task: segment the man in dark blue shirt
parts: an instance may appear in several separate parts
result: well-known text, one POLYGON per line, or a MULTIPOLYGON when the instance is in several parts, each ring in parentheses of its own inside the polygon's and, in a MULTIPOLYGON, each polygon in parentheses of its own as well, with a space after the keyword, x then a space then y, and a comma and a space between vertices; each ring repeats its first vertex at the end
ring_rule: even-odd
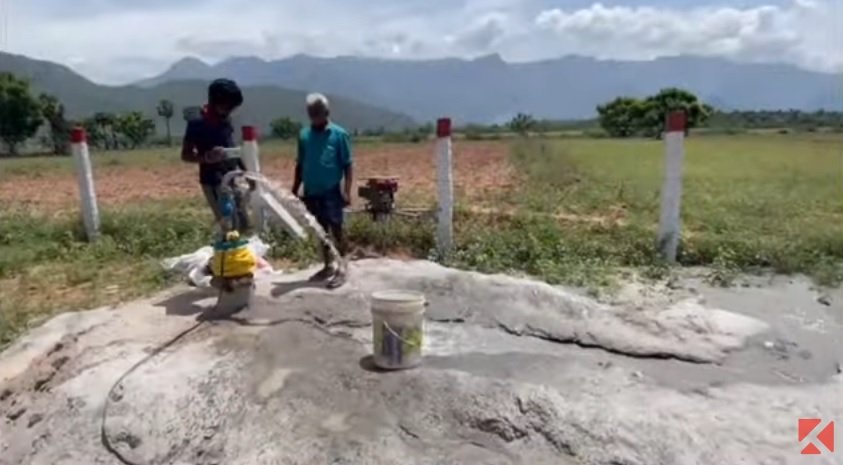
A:
POLYGON ((222 178, 231 171, 239 169, 246 170, 241 158, 227 158, 224 149, 235 147, 233 135, 234 130, 230 120, 230 114, 244 103, 241 91, 235 82, 225 79, 217 79, 211 83, 208 89, 208 101, 198 118, 188 121, 183 141, 181 159, 186 162, 199 164, 199 178, 203 193, 218 223, 223 219, 220 203, 221 189, 222 178))

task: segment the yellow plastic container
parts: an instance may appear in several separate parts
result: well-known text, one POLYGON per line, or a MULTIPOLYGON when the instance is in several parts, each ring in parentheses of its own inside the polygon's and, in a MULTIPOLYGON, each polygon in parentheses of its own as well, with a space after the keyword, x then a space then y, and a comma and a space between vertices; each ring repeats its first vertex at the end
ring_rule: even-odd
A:
POLYGON ((239 238, 239 236, 236 232, 227 234, 226 240, 217 242, 214 246, 214 255, 212 260, 211 269, 214 276, 225 278, 235 278, 253 275, 257 268, 257 258, 248 246, 248 241, 239 238))

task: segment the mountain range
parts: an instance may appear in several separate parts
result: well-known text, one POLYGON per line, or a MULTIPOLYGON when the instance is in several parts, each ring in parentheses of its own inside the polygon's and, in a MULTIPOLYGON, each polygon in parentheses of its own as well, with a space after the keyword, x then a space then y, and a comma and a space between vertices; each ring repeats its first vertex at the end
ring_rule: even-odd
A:
POLYGON ((488 123, 506 121, 518 112, 529 113, 538 118, 559 119, 593 118, 596 105, 621 95, 640 97, 654 93, 664 87, 677 86, 693 91, 706 102, 722 110, 843 109, 843 79, 837 75, 807 71, 790 65, 738 63, 718 58, 687 56, 663 58, 650 61, 614 61, 575 56, 537 62, 509 63, 496 54, 474 59, 445 59, 418 61, 352 57, 322 58, 298 55, 285 59, 269 61, 254 57, 236 57, 211 65, 194 58, 181 59, 161 75, 136 83, 145 87, 186 79, 204 79, 225 76, 247 85, 272 85, 307 91, 317 91, 350 96, 372 105, 407 114, 419 121, 429 121, 443 115, 450 116, 461 122, 488 123))
POLYGON ((768 110, 787 109, 810 110, 843 110, 843 79, 837 75, 813 72, 782 64, 746 64, 715 58, 685 56, 643 61, 614 61, 574 56, 537 62, 509 63, 496 54, 474 59, 400 60, 352 57, 320 58, 303 55, 272 61, 251 57, 230 58, 212 66, 195 58, 182 59, 158 76, 123 86, 98 85, 63 65, 0 52, 0 72, 5 71, 30 79, 35 91, 53 94, 65 104, 69 118, 85 117, 100 112, 142 111, 163 126, 154 109, 161 99, 173 100, 179 112, 172 122, 176 134, 184 127, 179 109, 204 103, 207 82, 216 77, 230 77, 243 84, 246 103, 238 113, 238 124, 248 122, 266 130, 273 119, 284 116, 303 121, 305 92, 320 91, 331 96, 334 117, 349 129, 400 129, 443 116, 453 117, 457 123, 502 123, 521 111, 537 118, 563 120, 593 118, 596 105, 621 95, 639 97, 651 94, 664 87, 679 86, 695 92, 703 101, 722 110, 768 110))
MULTIPOLYGON (((53 94, 65 105, 67 117, 73 119, 88 117, 97 112, 109 112, 116 113, 138 110, 157 121, 159 133, 163 131, 163 123, 157 115, 156 106, 161 99, 171 100, 176 108, 176 114, 172 121, 173 132, 177 134, 183 130, 184 122, 181 113, 181 108, 200 105, 206 100, 207 79, 201 76, 177 81, 166 81, 153 85, 106 86, 97 84, 76 73, 66 66, 51 62, 32 59, 24 56, 0 53, 0 72, 8 72, 29 79, 34 92, 53 94)), ((272 119, 285 116, 302 121, 305 117, 305 92, 275 86, 254 85, 243 87, 245 104, 236 114, 236 124, 254 124, 266 132, 272 119)), ((416 122, 405 114, 389 111, 336 95, 332 100, 332 111, 347 128, 363 130, 380 128, 397 129, 414 126, 416 122)))

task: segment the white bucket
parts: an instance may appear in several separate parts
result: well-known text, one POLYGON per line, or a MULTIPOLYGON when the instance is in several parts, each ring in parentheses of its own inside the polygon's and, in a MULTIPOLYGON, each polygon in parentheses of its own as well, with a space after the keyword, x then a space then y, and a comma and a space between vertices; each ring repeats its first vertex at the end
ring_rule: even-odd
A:
POLYGON ((411 368, 418 366, 422 360, 422 350, 424 327, 424 317, 426 301, 424 295, 416 292, 399 290, 390 290, 373 293, 371 307, 373 326, 373 360, 375 365, 381 369, 396 370, 411 368))

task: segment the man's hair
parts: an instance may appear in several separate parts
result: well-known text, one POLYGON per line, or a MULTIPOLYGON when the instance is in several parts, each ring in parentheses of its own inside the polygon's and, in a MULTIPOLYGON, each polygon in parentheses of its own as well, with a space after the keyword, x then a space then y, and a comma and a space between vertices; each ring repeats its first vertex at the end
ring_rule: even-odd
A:
POLYGON ((309 93, 306 98, 306 104, 308 108, 315 106, 321 106, 326 109, 329 109, 329 102, 328 98, 324 95, 320 93, 309 93))
POLYGON ((243 102, 243 96, 239 87, 234 81, 227 79, 216 79, 209 85, 208 92, 208 101, 212 104, 227 104, 234 108, 241 106, 243 102))

